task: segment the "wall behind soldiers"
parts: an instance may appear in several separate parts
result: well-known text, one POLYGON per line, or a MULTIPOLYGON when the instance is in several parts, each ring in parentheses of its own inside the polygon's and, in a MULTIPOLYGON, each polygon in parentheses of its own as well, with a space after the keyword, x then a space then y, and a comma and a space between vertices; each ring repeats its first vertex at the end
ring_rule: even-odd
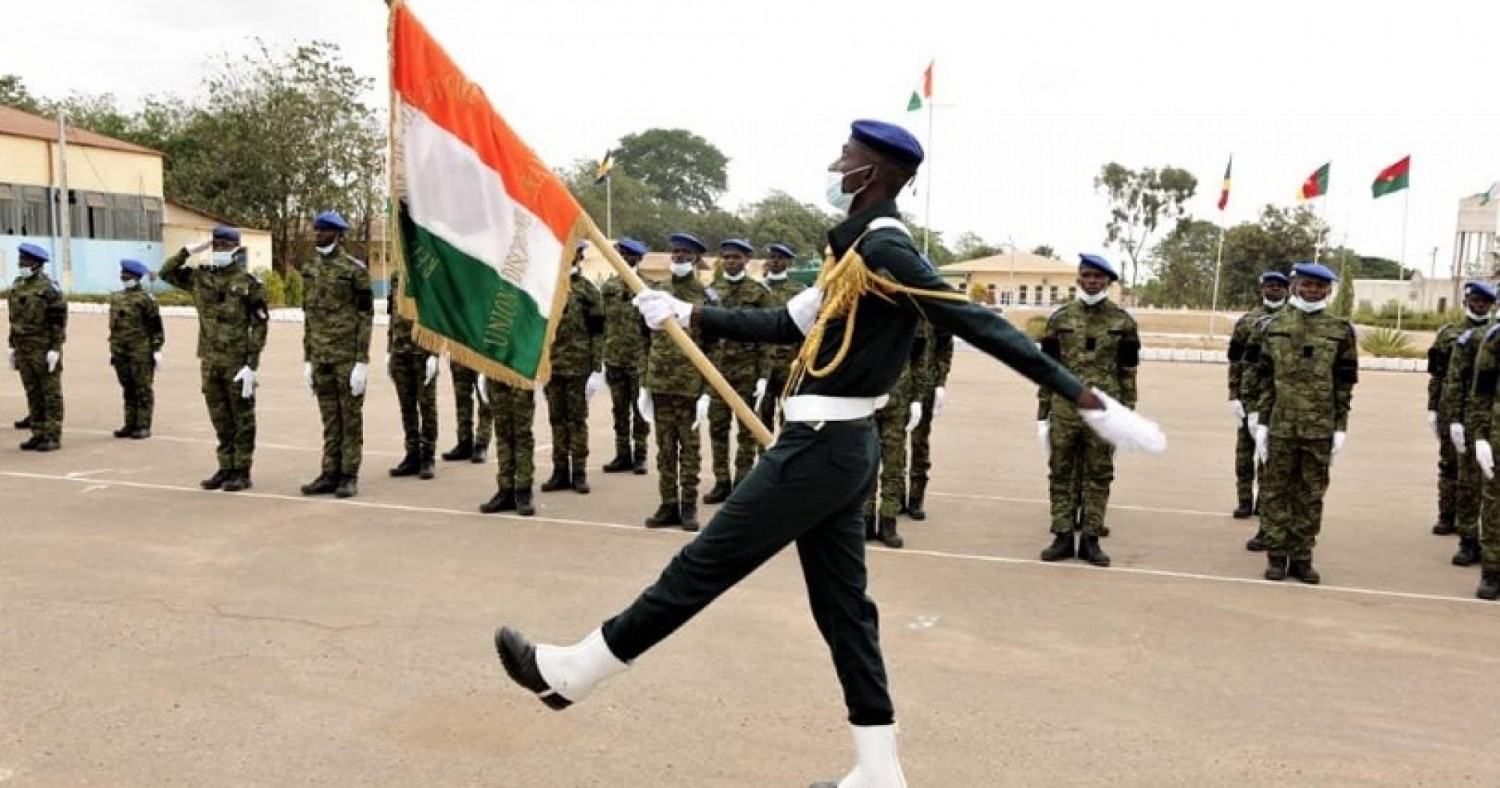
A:
MULTIPOLYGON (((212 228, 222 222, 216 218, 179 204, 168 202, 165 210, 163 230, 163 242, 167 254, 175 253, 178 249, 209 238, 212 228)), ((239 228, 241 235, 241 243, 247 250, 249 268, 253 271, 269 270, 272 265, 272 240, 269 231, 245 228, 239 228)))
POLYGON ((68 185, 70 190, 82 190, 121 194, 136 194, 161 198, 163 194, 163 157, 156 155, 110 150, 75 144, 70 144, 67 149, 68 185))
POLYGON ((46 186, 51 184, 51 160, 50 145, 45 141, 28 138, 0 135, 0 181, 25 185, 46 186))

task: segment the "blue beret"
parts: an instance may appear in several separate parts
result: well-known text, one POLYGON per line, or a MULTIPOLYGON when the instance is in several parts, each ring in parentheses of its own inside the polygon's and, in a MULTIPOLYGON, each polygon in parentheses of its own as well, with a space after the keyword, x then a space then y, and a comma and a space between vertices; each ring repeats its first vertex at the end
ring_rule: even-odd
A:
POLYGON ((139 278, 146 277, 149 273, 149 268, 144 264, 139 261, 132 259, 121 259, 120 266, 123 273, 127 273, 139 278))
POLYGON ((747 256, 753 255, 755 251, 753 245, 744 239, 734 238, 721 241, 720 246, 720 250, 732 248, 740 250, 747 256))
POLYGON ((688 233, 674 233, 669 236, 669 240, 673 246, 689 248, 694 249, 701 254, 707 251, 707 247, 703 242, 693 235, 688 233))
POLYGON ((780 243, 773 243, 767 246, 768 253, 790 259, 795 259, 795 255, 793 251, 788 245, 780 243))
POLYGON ((314 229, 331 229, 339 231, 347 231, 349 226, 343 217, 335 211, 326 211, 317 215, 314 221, 314 229))
POLYGON ((1261 273, 1259 280, 1262 285, 1269 282, 1278 282, 1284 285, 1290 285, 1290 279, 1284 274, 1279 271, 1272 270, 1261 273))
POLYGON ((41 247, 31 243, 22 243, 17 247, 20 255, 33 258, 42 262, 46 262, 50 260, 50 256, 48 252, 41 247))
POLYGON ((649 248, 642 242, 629 237, 623 237, 616 242, 615 246, 620 252, 643 256, 649 252, 649 248))
POLYGON ((1080 268, 1088 267, 1101 271, 1109 277, 1111 281, 1118 281, 1119 277, 1118 273, 1110 262, 1101 256, 1092 254, 1080 254, 1080 268))
POLYGON ((218 225, 213 228, 212 233, 212 238, 216 240, 223 240, 237 244, 240 242, 241 238, 240 232, 235 228, 223 225, 218 225))
POLYGON ((851 138, 860 143, 900 163, 915 169, 924 161, 924 151, 915 136, 905 129, 897 125, 875 120, 856 120, 851 125, 851 138))
POLYGON ((1472 281, 1465 284, 1465 291, 1466 295, 1479 295, 1484 297, 1491 301, 1497 301, 1497 292, 1495 287, 1488 283, 1480 281, 1472 281))
POLYGON ((1321 280, 1330 283, 1338 282, 1339 278, 1331 269, 1318 263, 1304 262, 1293 265, 1293 275, 1321 280))

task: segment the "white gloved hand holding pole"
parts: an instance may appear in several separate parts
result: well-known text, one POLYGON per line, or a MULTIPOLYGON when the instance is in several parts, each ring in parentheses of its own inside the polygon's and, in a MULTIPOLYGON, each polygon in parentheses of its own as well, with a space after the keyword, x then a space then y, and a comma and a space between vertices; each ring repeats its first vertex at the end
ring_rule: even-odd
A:
POLYGON ((632 301, 642 316, 647 326, 653 330, 661 330, 667 320, 674 318, 683 329, 689 327, 692 304, 681 300, 663 291, 651 289, 644 289, 635 296, 632 301))
POLYGON ((636 403, 637 410, 646 423, 654 426, 654 404, 650 393, 647 389, 641 388, 638 392, 636 403))

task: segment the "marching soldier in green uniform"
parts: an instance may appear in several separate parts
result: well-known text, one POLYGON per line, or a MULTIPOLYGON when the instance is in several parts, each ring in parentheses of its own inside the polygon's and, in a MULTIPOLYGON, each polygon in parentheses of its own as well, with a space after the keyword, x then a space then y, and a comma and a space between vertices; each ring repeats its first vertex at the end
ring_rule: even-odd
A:
POLYGON ((33 433, 30 439, 20 444, 20 450, 46 452, 59 450, 64 413, 64 402, 61 382, 63 346, 66 340, 67 302, 60 288, 43 270, 50 257, 42 247, 23 242, 18 248, 19 272, 8 296, 10 328, 9 335, 9 363, 19 373, 27 400, 28 416, 20 422, 33 433))
POLYGON ((582 275, 580 266, 587 243, 579 240, 571 269, 567 301, 557 326, 551 347, 551 377, 545 389, 552 437, 553 474, 541 487, 542 492, 571 489, 583 495, 591 492, 587 481, 588 435, 588 402, 597 389, 604 386, 603 365, 604 315, 602 298, 597 287, 582 275))
POLYGON ((490 500, 480 505, 479 511, 486 514, 509 511, 514 511, 523 516, 535 515, 533 496, 535 446, 533 424, 537 397, 536 392, 516 387, 491 379, 486 379, 484 388, 480 390, 487 412, 492 414, 497 468, 497 491, 490 500))
POLYGON ((1312 262, 1294 265, 1290 307, 1264 319, 1260 343, 1252 347, 1250 361, 1257 365, 1257 398, 1252 410, 1257 416, 1254 436, 1258 461, 1264 463, 1261 514, 1268 564, 1263 577, 1277 581, 1289 576, 1311 585, 1322 580, 1312 563, 1313 551, 1321 526, 1323 498, 1327 488, 1331 463, 1344 446, 1353 386, 1358 382, 1358 354, 1353 327, 1348 321, 1325 313, 1329 291, 1338 278, 1329 268, 1312 262))
POLYGON ((399 314, 396 292, 400 286, 399 272, 390 277, 387 300, 388 327, 386 367, 396 389, 403 428, 404 457, 400 463, 388 471, 391 477, 417 476, 425 481, 435 477, 434 457, 438 430, 436 404, 437 356, 417 344, 412 337, 413 321, 399 314))
POLYGON ((445 461, 469 461, 479 465, 486 461, 494 419, 483 393, 486 384, 484 376, 449 358, 449 366, 455 400, 457 443, 453 448, 440 456, 445 461))
POLYGON ((875 414, 875 423, 880 442, 880 466, 876 485, 866 506, 866 541, 878 540, 892 549, 902 548, 904 541, 897 531, 897 516, 902 508, 906 487, 907 453, 908 437, 922 418, 922 403, 916 395, 915 366, 920 351, 918 338, 914 337, 911 356, 890 391, 886 403, 875 414))
POLYGON ((924 320, 920 323, 914 351, 913 370, 914 395, 922 405, 921 419, 910 433, 910 482, 903 510, 912 520, 926 520, 925 497, 931 466, 930 435, 934 419, 942 413, 946 400, 946 381, 951 367, 953 351, 953 334, 948 329, 936 327, 924 320))
POLYGON ((255 392, 260 356, 266 344, 269 316, 264 285, 247 268, 247 254, 240 244, 240 233, 235 228, 216 226, 210 240, 183 249, 165 262, 158 277, 193 296, 199 319, 198 350, 203 394, 217 440, 218 472, 199 483, 207 490, 241 491, 252 487, 251 472, 256 436, 255 392), (210 263, 194 267, 185 266, 189 257, 212 247, 210 263))
POLYGON ((1245 350, 1255 341, 1252 336, 1257 322, 1281 309, 1286 302, 1290 280, 1282 272, 1271 270, 1262 273, 1259 278, 1261 289, 1262 304, 1246 312, 1236 323, 1232 331, 1228 351, 1228 393, 1231 416, 1237 423, 1237 436, 1235 462, 1237 505, 1231 515, 1237 519, 1249 519, 1257 510, 1255 499, 1255 485, 1258 468, 1254 458, 1255 448, 1246 403, 1254 400, 1246 374, 1248 363, 1245 358, 1245 350))
MULTIPOLYGON (((1057 561, 1075 556, 1096 566, 1110 566, 1110 557, 1100 548, 1098 539, 1106 534, 1104 521, 1114 472, 1112 447, 1086 426, 1073 404, 1043 388, 1039 393, 1038 433, 1049 460, 1049 479, 1053 543, 1041 552, 1042 561, 1057 561), (1082 531, 1075 547, 1074 530, 1082 531)), ((1119 277, 1112 265, 1099 255, 1080 255, 1078 300, 1060 307, 1048 320, 1041 349, 1083 381, 1116 398, 1128 409, 1136 407, 1140 342, 1136 323, 1129 313, 1108 299, 1108 287, 1119 277)))
MULTIPOLYGON (((765 384, 757 380, 755 409, 764 425, 773 432, 777 429, 780 399, 786 386, 791 364, 797 353, 797 346, 774 344, 764 347, 766 371, 765 384)), ((792 247, 782 243, 771 243, 766 249, 764 284, 768 291, 766 308, 784 307, 794 297, 806 289, 806 285, 788 276, 787 270, 796 257, 792 247)), ((757 458, 765 449, 756 445, 757 458)))
POLYGON ((1455 523, 1460 543, 1451 561, 1454 565, 1466 567, 1480 562, 1479 533, 1483 505, 1481 497, 1484 483, 1475 451, 1475 440, 1486 438, 1489 419, 1485 402, 1475 390, 1479 358, 1486 334, 1485 324, 1497 294, 1491 285, 1481 282, 1469 282, 1465 287, 1465 314, 1485 318, 1481 322, 1465 329, 1453 340, 1438 404, 1439 424, 1446 425, 1448 439, 1457 459, 1458 475, 1454 498, 1455 523))
POLYGON ((117 438, 145 439, 150 437, 154 404, 154 375, 161 362, 161 350, 164 344, 164 330, 156 300, 142 285, 142 281, 150 272, 147 266, 137 260, 125 259, 120 261, 123 290, 110 294, 109 338, 110 360, 122 389, 124 404, 124 424, 112 434, 117 438))
MULTIPOLYGON (((640 385, 640 371, 646 355, 648 330, 631 302, 633 295, 620 277, 611 274, 601 288, 605 321, 604 348, 605 375, 611 397, 616 456, 602 468, 605 473, 632 471, 639 476, 647 473, 645 464, 650 427, 634 404, 640 385)), ((649 249, 644 243, 629 237, 618 240, 616 247, 624 261, 635 270, 649 249)))
POLYGON ((1487 284, 1473 289, 1472 284, 1465 296, 1465 316, 1440 328, 1428 353, 1428 375, 1427 420, 1439 442, 1438 485, 1438 520, 1431 529, 1434 535, 1450 535, 1458 533, 1457 503, 1459 480, 1459 454, 1447 433, 1447 422, 1441 418, 1440 409, 1453 350, 1458 338, 1468 332, 1479 330, 1491 319, 1489 313, 1494 303, 1493 298, 1485 299, 1494 292, 1487 284))
POLYGON ((317 398, 323 427, 323 450, 320 476, 300 489, 304 495, 334 494, 341 499, 357 495, 363 438, 362 410, 368 378, 368 363, 373 321, 373 294, 370 276, 364 263, 342 252, 340 242, 349 225, 337 212, 329 211, 319 214, 314 222, 318 258, 302 266, 302 275, 306 284, 303 379, 317 398))
MULTIPOLYGON (((755 461, 757 444, 748 427, 742 424, 738 431, 732 477, 730 465, 730 431, 737 419, 728 404, 714 392, 710 398, 709 429, 715 485, 702 499, 707 505, 726 501, 737 480, 746 477, 755 461)), ((768 288, 745 274, 745 267, 755 248, 743 239, 734 238, 721 241, 720 251, 723 273, 710 296, 723 308, 759 309, 770 305, 768 288)), ((746 403, 765 396, 768 383, 764 347, 757 344, 715 338, 710 346, 709 358, 746 403)))
MULTIPOLYGON (((657 511, 645 520, 647 528, 680 526, 687 531, 697 531, 699 526, 696 514, 698 484, 701 465, 699 428, 708 415, 709 401, 704 380, 689 360, 667 337, 652 335, 650 343, 646 368, 637 404, 644 417, 654 424, 657 442, 657 465, 661 503, 657 511)), ((670 236, 672 260, 670 281, 653 288, 668 292, 677 299, 699 305, 711 303, 706 289, 697 278, 698 266, 707 247, 692 234, 677 233, 670 236)), ((701 344, 697 330, 691 330, 690 335, 701 344)))

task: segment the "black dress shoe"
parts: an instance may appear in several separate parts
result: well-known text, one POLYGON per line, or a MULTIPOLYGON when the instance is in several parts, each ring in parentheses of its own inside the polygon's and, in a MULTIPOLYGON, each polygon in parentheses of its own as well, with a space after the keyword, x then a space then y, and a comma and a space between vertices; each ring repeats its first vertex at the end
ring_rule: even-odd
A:
POLYGON ((520 633, 508 627, 501 627, 496 633, 494 639, 497 652, 508 676, 517 684, 538 696, 540 700, 550 708, 561 711, 571 705, 571 701, 553 691, 542 676, 537 664, 534 645, 520 633))

